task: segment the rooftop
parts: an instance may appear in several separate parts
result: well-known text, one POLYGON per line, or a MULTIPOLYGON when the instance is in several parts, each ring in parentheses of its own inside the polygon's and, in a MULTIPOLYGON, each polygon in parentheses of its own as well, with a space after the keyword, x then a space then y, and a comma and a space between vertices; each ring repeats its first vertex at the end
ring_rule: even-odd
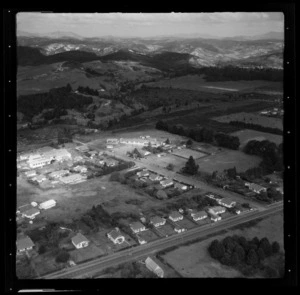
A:
POLYGON ((207 214, 205 211, 198 211, 200 212, 192 213, 192 217, 195 218, 200 218, 208 215, 207 214))
POLYGON ((16 244, 17 248, 18 251, 28 248, 33 247, 34 245, 33 241, 27 236, 27 237, 17 240, 16 244))
POLYGON ((150 221, 151 223, 155 224, 160 223, 165 221, 165 219, 158 216, 155 216, 151 218, 150 221))
POLYGON ((173 218, 177 218, 182 217, 184 216, 177 211, 172 211, 169 216, 173 218))
POLYGON ((34 215, 38 213, 40 213, 40 211, 36 208, 32 208, 22 213, 25 215, 30 216, 34 215))
POLYGON ((72 242, 77 245, 78 244, 80 244, 82 242, 89 242, 89 241, 85 236, 80 233, 76 233, 78 234, 72 238, 72 242))
POLYGON ((130 223, 130 227, 134 230, 137 230, 145 227, 142 223, 137 221, 138 222, 135 222, 131 224, 130 223))
POLYGON ((123 236, 119 230, 113 229, 115 230, 112 230, 109 234, 113 239, 117 239, 118 237, 123 236))

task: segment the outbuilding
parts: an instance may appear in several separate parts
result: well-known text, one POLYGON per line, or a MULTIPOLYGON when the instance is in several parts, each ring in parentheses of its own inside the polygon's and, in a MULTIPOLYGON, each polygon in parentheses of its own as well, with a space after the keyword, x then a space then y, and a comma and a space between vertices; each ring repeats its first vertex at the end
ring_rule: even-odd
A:
POLYGON ((36 208, 32 208, 22 213, 22 217, 27 217, 25 218, 34 219, 39 213, 40 215, 40 211, 36 208))

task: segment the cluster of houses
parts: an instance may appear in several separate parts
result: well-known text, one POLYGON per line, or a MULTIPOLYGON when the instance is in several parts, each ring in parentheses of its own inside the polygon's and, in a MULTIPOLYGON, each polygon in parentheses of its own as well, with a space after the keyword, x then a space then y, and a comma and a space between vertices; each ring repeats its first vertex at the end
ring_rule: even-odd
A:
POLYGON ((282 109, 274 108, 270 110, 261 111, 260 113, 261 115, 270 116, 278 116, 278 115, 282 116, 284 114, 284 110, 282 109))

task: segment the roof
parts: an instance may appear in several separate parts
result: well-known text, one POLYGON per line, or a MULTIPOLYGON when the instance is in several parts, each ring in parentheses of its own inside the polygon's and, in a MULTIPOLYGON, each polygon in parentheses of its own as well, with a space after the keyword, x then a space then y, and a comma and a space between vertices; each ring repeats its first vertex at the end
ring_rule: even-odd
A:
POLYGON ((80 233, 76 233, 78 234, 72 238, 72 242, 77 245, 78 244, 82 243, 83 242, 89 242, 89 241, 85 236, 80 233))
POLYGON ((155 270, 161 267, 149 257, 147 257, 147 259, 145 261, 146 265, 152 269, 155 270))
POLYGON ((168 179, 164 180, 160 182, 162 185, 172 184, 174 182, 172 180, 168 179))
POLYGON ((193 218, 201 218, 208 215, 207 214, 205 211, 198 211, 200 212, 193 213, 191 214, 193 218))
POLYGON ((41 212, 36 208, 33 208, 28 210, 22 213, 25 215, 30 216, 35 215, 41 212))
POLYGON ((52 204, 56 204, 56 201, 52 199, 48 200, 42 203, 40 203, 40 206, 51 205, 52 204))
POLYGON ((33 241, 27 236, 27 237, 17 240, 16 243, 17 249, 18 251, 21 250, 28 248, 35 246, 34 245, 33 241))
POLYGON ((150 221, 151 223, 155 224, 163 222, 165 222, 165 219, 158 216, 155 216, 151 218, 150 221))
POLYGON ((254 183, 250 183, 249 188, 249 189, 258 190, 266 189, 266 188, 260 185, 254 183))
POLYGON ((224 207, 220 206, 216 206, 209 208, 214 211, 223 211, 226 209, 224 207))
POLYGON ((142 223, 137 221, 138 222, 135 222, 131 224, 130 223, 130 227, 134 230, 138 230, 145 227, 142 223))
POLYGON ((174 184, 175 189, 176 188, 182 188, 187 186, 187 185, 176 182, 174 184))
POLYGON ((235 201, 230 198, 226 198, 228 197, 221 199, 220 202, 228 205, 232 205, 230 204, 234 202, 235 203, 237 202, 235 201))
POLYGON ((113 239, 117 239, 118 237, 122 237, 123 236, 120 231, 115 229, 116 230, 112 230, 109 234, 113 239))
POLYGON ((183 217, 184 216, 177 211, 172 211, 169 216, 173 218, 174 219, 183 217))

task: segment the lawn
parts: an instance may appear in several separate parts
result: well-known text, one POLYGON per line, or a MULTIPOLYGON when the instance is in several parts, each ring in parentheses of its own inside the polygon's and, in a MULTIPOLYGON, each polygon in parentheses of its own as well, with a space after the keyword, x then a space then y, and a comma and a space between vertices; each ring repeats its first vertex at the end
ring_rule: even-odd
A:
POLYGON ((182 218, 184 219, 176 222, 174 223, 176 224, 180 227, 184 228, 188 230, 197 226, 195 223, 190 220, 186 219, 188 218, 182 218))
POLYGON ((171 153, 179 157, 181 157, 185 159, 187 159, 191 156, 195 159, 201 158, 205 156, 206 156, 206 154, 190 149, 184 149, 178 150, 180 149, 176 149, 171 153))
POLYGON ((158 227, 160 228, 155 228, 164 236, 170 236, 176 234, 176 232, 174 230, 173 226, 167 223, 165 225, 158 227))
POLYGON ((248 141, 252 140, 256 140, 260 141, 264 140, 268 140, 277 144, 277 145, 283 142, 283 136, 274 134, 257 131, 255 130, 245 129, 233 133, 230 135, 237 136, 240 140, 240 144, 241 142, 240 149, 241 149, 245 146, 248 141))
POLYGON ((143 238, 146 242, 150 242, 158 239, 159 238, 154 232, 149 229, 138 233, 137 236, 141 238, 142 240, 143 238))
POLYGON ((196 162, 199 166, 199 170, 207 173, 211 173, 215 171, 222 171, 225 169, 236 167, 238 172, 243 172, 248 169, 254 167, 258 166, 261 160, 258 156, 247 155, 240 151, 228 150, 222 149, 222 152, 214 155, 208 156, 204 158, 196 160, 196 162))
POLYGON ((198 278, 206 277, 222 277, 226 278, 239 277, 243 277, 240 273, 232 268, 221 265, 218 261, 211 258, 207 251, 207 248, 214 239, 220 240, 227 236, 235 235, 242 235, 247 239, 251 239, 256 236, 259 238, 267 237, 271 242, 278 241, 280 245, 281 251, 283 248, 283 213, 264 219, 253 226, 242 230, 228 230, 227 234, 218 235, 196 243, 187 246, 183 246, 173 251, 167 253, 163 257, 171 266, 185 277, 200 277, 198 278))

